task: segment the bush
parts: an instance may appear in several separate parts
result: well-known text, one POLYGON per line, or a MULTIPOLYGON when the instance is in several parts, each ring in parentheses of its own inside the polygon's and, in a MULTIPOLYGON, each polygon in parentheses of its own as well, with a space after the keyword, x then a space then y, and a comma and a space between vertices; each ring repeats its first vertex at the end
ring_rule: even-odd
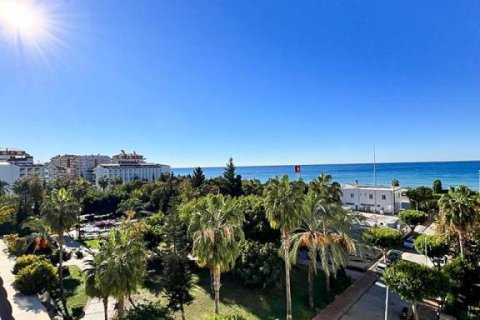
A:
POLYGON ((146 304, 140 304, 134 309, 128 310, 126 314, 120 320, 169 320, 173 319, 169 314, 168 309, 158 304, 150 303, 146 304))
POLYGON ((47 290, 47 291, 57 286, 58 282, 58 278, 56 269, 52 264, 46 261, 42 260, 27 266, 21 269, 15 278, 14 285, 15 289, 26 295, 31 295, 40 293, 47 290))
POLYGON ((279 257, 277 248, 271 243, 262 244, 254 241, 243 241, 240 246, 240 254, 233 269, 233 273, 239 276, 247 286, 264 288, 271 287, 280 288, 283 283, 283 260, 279 257))
MULTIPOLYGON (((53 254, 50 257, 51 262, 55 265, 59 263, 59 250, 55 250, 53 254)), ((63 260, 64 262, 70 260, 71 258, 71 252, 63 250, 63 260)))
POLYGON ((402 221, 409 226, 412 230, 412 232, 416 225, 422 224, 426 221, 427 217, 426 213, 422 211, 410 210, 404 210, 399 213, 399 217, 401 221, 402 221))
POLYGON ((82 306, 76 306, 72 307, 72 315, 74 319, 78 319, 84 316, 85 315, 84 311, 84 307, 82 306))
POLYGON ((203 320, 246 320, 246 318, 240 315, 214 315, 210 316, 208 316, 203 320))
POLYGON ((31 255, 25 255, 17 258, 13 269, 12 273, 16 275, 17 274, 24 268, 32 264, 36 263, 40 261, 46 261, 46 257, 45 256, 31 255))
POLYGON ((7 244, 7 248, 10 254, 18 256, 23 254, 27 246, 27 242, 26 238, 21 237, 17 234, 10 234, 4 236, 4 240, 5 240, 7 244))

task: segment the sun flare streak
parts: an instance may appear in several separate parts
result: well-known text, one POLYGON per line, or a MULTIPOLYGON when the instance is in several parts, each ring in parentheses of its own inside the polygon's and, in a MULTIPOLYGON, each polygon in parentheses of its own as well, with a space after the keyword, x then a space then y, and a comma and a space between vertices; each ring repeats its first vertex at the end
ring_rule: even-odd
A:
POLYGON ((46 58, 50 53, 54 54, 54 48, 62 43, 58 36, 60 29, 60 24, 58 20, 55 16, 51 6, 48 5, 53 2, 29 0, 0 0, 0 48, 4 47, 11 50, 24 53, 27 50, 35 55, 35 58, 46 58))

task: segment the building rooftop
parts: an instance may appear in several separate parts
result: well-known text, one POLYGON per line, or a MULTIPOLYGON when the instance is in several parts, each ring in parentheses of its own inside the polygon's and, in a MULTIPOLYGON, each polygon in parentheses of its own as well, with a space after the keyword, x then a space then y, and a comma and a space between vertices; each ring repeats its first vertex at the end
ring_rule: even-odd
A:
POLYGON ((344 189, 363 189, 382 190, 392 190, 392 188, 395 190, 404 189, 406 189, 399 186, 395 187, 384 185, 379 185, 375 186, 371 185, 349 184, 346 184, 342 185, 343 190, 344 189))

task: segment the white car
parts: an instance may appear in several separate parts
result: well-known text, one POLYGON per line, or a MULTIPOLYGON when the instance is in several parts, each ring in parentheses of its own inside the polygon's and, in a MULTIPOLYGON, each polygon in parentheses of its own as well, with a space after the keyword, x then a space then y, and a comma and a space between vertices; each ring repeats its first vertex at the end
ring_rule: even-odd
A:
POLYGON ((377 274, 381 275, 387 266, 385 263, 380 262, 376 265, 375 269, 374 269, 377 274))

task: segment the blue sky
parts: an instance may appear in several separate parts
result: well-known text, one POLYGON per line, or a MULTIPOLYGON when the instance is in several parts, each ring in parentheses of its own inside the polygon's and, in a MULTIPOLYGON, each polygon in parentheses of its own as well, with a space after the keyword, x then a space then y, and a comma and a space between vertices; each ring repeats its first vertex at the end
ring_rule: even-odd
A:
POLYGON ((133 1, 89 1, 36 1, 47 8, 54 23, 51 32, 58 40, 41 43, 40 54, 0 39, 0 145, 26 149, 39 160, 44 161, 57 154, 116 154, 120 149, 134 150, 145 155, 149 160, 179 166, 222 166, 231 155, 238 165, 313 163, 349 163, 372 161, 372 146, 376 144, 377 160, 381 162, 480 159, 480 30, 478 22, 480 3, 472 0, 446 1, 340 1, 336 0, 294 1, 133 1))

